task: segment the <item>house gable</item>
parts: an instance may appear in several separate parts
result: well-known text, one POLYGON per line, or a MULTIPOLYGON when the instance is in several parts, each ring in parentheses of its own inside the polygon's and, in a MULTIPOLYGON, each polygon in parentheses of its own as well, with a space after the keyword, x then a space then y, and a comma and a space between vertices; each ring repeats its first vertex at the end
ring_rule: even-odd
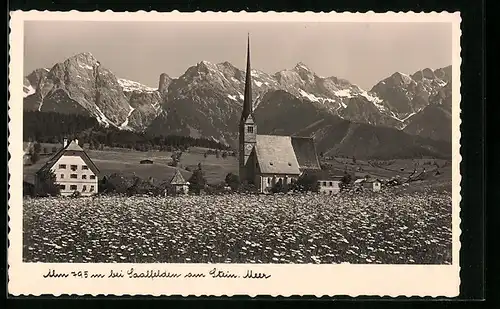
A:
POLYGON ((180 170, 176 170, 176 171, 171 180, 170 179, 170 184, 173 185, 186 185, 187 183, 183 176, 182 175, 179 171, 180 170))
POLYGON ((79 156, 97 177, 100 172, 97 167, 87 154, 76 142, 73 141, 66 146, 62 148, 45 164, 38 170, 37 174, 47 171, 52 169, 57 162, 64 156, 79 156))

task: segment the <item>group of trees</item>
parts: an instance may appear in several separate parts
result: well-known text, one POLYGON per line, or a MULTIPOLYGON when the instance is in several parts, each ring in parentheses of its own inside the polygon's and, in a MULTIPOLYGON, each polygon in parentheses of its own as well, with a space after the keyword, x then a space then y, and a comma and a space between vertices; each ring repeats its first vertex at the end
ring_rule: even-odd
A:
POLYGON ((85 115, 63 114, 52 112, 24 111, 23 135, 24 141, 36 141, 44 143, 61 143, 65 137, 71 139, 77 138, 83 144, 87 142, 92 149, 102 149, 103 146, 134 149, 140 151, 158 150, 167 151, 179 150, 184 151, 191 147, 200 147, 209 148, 227 151, 230 147, 224 144, 211 139, 172 135, 154 135, 146 133, 141 133, 124 130, 120 130, 114 127, 105 127, 100 125, 95 118, 85 115))
POLYGON ((215 155, 216 158, 220 158, 221 157, 225 159, 226 158, 229 156, 236 156, 236 153, 233 151, 225 150, 213 149, 209 149, 204 153, 204 157, 207 158, 209 154, 210 155, 215 155))
POLYGON ((55 196, 59 195, 60 191, 60 187, 56 182, 56 175, 50 170, 45 170, 38 173, 37 177, 37 181, 38 185, 34 189, 33 194, 37 196, 55 196))
MULTIPOLYGON (((29 146, 28 153, 29 159, 31 164, 34 164, 38 162, 39 161, 42 150, 42 147, 40 143, 38 141, 31 146, 29 146)), ((48 153, 48 149, 44 147, 43 151, 44 153, 48 153)))

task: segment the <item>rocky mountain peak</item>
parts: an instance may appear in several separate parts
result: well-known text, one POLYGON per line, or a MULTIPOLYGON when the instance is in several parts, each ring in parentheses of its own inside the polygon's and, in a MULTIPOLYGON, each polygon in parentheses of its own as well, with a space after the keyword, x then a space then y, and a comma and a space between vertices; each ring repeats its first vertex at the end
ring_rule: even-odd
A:
POLYGON ((420 81, 424 79, 433 80, 437 78, 433 70, 429 68, 425 68, 425 69, 418 71, 411 75, 412 78, 416 81, 420 81))
POLYGON ((308 71, 312 73, 313 73, 311 69, 305 64, 303 62, 299 62, 295 65, 294 70, 299 71, 308 71))
POLYGON ((84 60, 88 62, 93 63, 97 62, 97 60, 92 53, 88 52, 84 52, 77 54, 72 57, 71 57, 68 59, 75 58, 80 60, 84 60))
POLYGON ((446 82, 450 82, 452 78, 452 67, 451 65, 443 68, 440 68, 434 71, 434 73, 436 76, 438 78, 446 82))
POLYGON ((412 83, 412 78, 408 75, 404 73, 399 72, 395 72, 394 74, 390 76, 390 81, 397 85, 406 85, 412 83))
POLYGON ((48 74, 49 70, 44 68, 38 68, 40 69, 36 69, 26 77, 28 80, 30 85, 34 87, 35 88, 39 85, 40 81, 48 74))
POLYGON ((168 87, 170 84, 172 80, 166 73, 161 73, 163 74, 160 74, 159 82, 158 91, 163 94, 167 92, 168 91, 168 87))
POLYGON ((199 73, 208 73, 211 71, 217 70, 217 66, 214 64, 208 61, 202 60, 204 61, 199 62, 196 67, 199 73))

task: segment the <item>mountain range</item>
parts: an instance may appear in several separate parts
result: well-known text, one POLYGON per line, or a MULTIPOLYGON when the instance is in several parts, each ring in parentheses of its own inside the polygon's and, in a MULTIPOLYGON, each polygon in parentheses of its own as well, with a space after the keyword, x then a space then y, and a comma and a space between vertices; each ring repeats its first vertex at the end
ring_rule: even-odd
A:
MULTIPOLYGON (((318 76, 303 63, 298 63, 295 67, 270 74, 257 70, 252 70, 254 104, 259 133, 315 136, 319 150, 325 154, 365 156, 402 156, 412 154, 447 156, 451 151, 451 66, 434 70, 427 68, 409 75, 397 72, 379 82, 367 91, 344 79, 318 76)), ((137 82, 117 77, 90 53, 80 53, 50 67, 37 69, 24 78, 24 109, 31 111, 51 111, 60 113, 89 115, 96 118, 102 125, 151 134, 172 134, 212 138, 235 146, 242 107, 245 79, 245 72, 226 62, 216 64, 202 61, 188 68, 184 74, 177 78, 172 78, 165 73, 160 74, 157 87, 150 87, 137 82)))

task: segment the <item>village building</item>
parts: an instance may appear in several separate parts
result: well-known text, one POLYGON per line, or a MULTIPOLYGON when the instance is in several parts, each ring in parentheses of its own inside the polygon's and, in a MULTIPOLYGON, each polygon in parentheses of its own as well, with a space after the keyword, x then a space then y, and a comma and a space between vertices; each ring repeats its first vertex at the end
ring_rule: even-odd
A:
POLYGON ((41 177, 45 172, 50 171, 54 173, 56 177, 56 182, 59 186, 61 195, 70 195, 77 191, 84 196, 88 196, 98 193, 98 178, 99 170, 87 154, 78 144, 78 140, 76 139, 69 142, 64 138, 63 146, 47 163, 42 166, 35 176, 35 188, 40 185, 41 177))
POLYGON ((370 178, 364 177, 366 178, 361 178, 356 180, 354 183, 355 186, 360 187, 361 187, 370 191, 377 192, 379 192, 381 189, 381 181, 377 179, 370 178))
POLYGON ((325 194, 328 195, 334 195, 339 193, 341 189, 342 177, 344 176, 334 175, 328 171, 321 171, 316 173, 316 175, 319 187, 319 193, 325 194))
POLYGON ((243 109, 239 126, 239 176, 241 181, 253 184, 257 187, 258 191, 262 193, 269 192, 279 181, 285 185, 291 184, 295 180, 306 170, 321 170, 313 138, 307 137, 268 135, 263 135, 257 134, 257 126, 254 112, 252 96, 252 81, 250 61, 250 43, 248 38, 246 76, 243 109))
POLYGON ((170 186, 173 192, 177 194, 187 194, 189 190, 189 181, 188 183, 177 168, 175 173, 170 181, 170 186))
POLYGON ((379 192, 381 189, 381 182, 377 179, 367 179, 363 184, 363 186, 371 191, 375 192, 379 192))
POLYGON ((141 160, 140 163, 141 164, 153 164, 153 160, 147 159, 143 159, 145 160, 141 160))

